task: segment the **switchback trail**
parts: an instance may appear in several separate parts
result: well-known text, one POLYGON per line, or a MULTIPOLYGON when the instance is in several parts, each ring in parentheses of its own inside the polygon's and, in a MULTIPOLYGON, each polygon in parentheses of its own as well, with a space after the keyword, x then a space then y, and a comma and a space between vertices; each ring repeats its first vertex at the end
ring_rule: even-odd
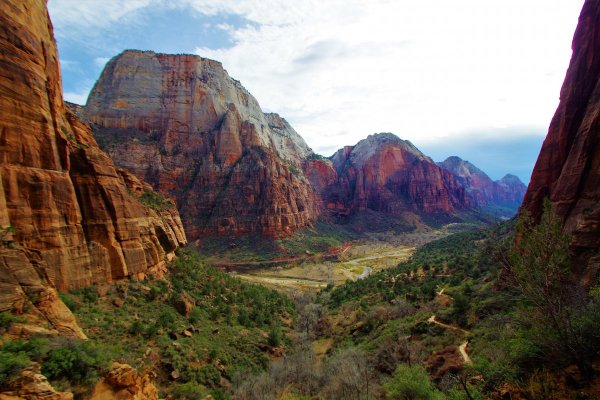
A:
MULTIPOLYGON (((436 320, 435 313, 427 321, 428 323, 432 323, 447 329, 460 331, 465 334, 469 336, 470 332, 459 327, 443 323, 436 320)), ((468 354, 466 350, 469 342, 466 339, 458 348, 461 355, 465 364, 472 364, 472 360, 468 354)), ((443 295, 445 289, 443 288, 438 292, 435 293, 439 296, 443 295)))

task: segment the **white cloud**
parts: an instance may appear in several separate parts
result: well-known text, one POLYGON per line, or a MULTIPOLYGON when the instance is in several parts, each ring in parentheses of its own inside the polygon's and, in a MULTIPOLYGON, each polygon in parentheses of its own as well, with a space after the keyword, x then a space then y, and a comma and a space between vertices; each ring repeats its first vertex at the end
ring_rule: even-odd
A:
POLYGON ((157 4, 160 0, 103 0, 99 1, 93 0, 50 0, 48 4, 50 15, 56 29, 56 33, 58 37, 76 34, 89 34, 94 33, 95 29, 109 26, 129 15, 135 12, 151 5, 157 4))
POLYGON ((213 50, 198 44, 197 54, 221 61, 232 76, 242 82, 266 110, 281 113, 304 136, 311 147, 328 154, 330 149, 353 143, 375 131, 391 131, 416 142, 448 140, 458 132, 517 126, 547 126, 558 102, 559 90, 570 56, 570 43, 583 0, 553 0, 551 7, 546 0, 429 0, 302 0, 128 0, 83 1, 79 0, 49 0, 54 22, 60 32, 67 35, 69 29, 92 32, 96 29, 134 20, 137 12, 148 7, 191 8, 206 15, 237 15, 252 23, 243 26, 219 25, 230 34, 233 47, 213 50))
POLYGON ((570 43, 582 1, 558 0, 550 7, 543 1, 522 1, 439 0, 430 2, 414 1, 362 2, 330 1, 317 3, 299 13, 296 19, 285 16, 289 23, 243 27, 232 33, 236 44, 231 48, 214 50, 199 47, 198 55, 217 59, 258 98, 264 108, 284 115, 314 148, 326 150, 345 144, 352 144, 373 131, 392 131, 403 137, 422 142, 448 139, 453 133, 482 128, 516 126, 547 126, 557 104, 560 86, 570 57, 570 43))
POLYGON ((92 87, 88 87, 78 92, 66 92, 62 95, 66 101, 81 105, 85 105, 87 101, 88 94, 92 87))
POLYGON ((109 57, 96 57, 94 60, 95 65, 101 68, 103 68, 105 65, 110 59, 109 57))

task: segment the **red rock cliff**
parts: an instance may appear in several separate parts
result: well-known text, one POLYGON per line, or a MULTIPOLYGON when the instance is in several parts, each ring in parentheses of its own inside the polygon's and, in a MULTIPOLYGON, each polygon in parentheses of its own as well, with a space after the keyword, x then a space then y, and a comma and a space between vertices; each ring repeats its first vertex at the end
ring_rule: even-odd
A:
POLYGON ((573 235, 572 247, 583 263, 590 265, 600 263, 599 251, 600 241, 600 2, 596 0, 587 0, 584 5, 573 41, 573 54, 560 95, 560 103, 551 123, 533 172, 530 184, 524 200, 523 207, 537 217, 541 214, 545 197, 549 198, 556 211, 564 223, 564 230, 573 235))
POLYGON ((471 203, 464 189, 451 173, 437 165, 409 142, 402 140, 390 133, 374 134, 361 141, 355 146, 348 146, 338 151, 331 159, 334 172, 330 172, 327 162, 317 161, 307 165, 307 173, 314 185, 321 188, 321 193, 326 209, 334 213, 347 214, 368 209, 398 216, 407 211, 426 214, 437 213, 451 214, 469 207, 471 203))
POLYGON ((115 167, 110 158, 99 149, 88 127, 67 111, 63 102, 57 50, 44 0, 5 0, 0 6, 0 143, 0 311, 23 307, 30 300, 50 326, 64 332, 82 336, 66 307, 58 300, 54 289, 72 289, 162 270, 176 248, 186 242, 179 215, 173 207, 156 210, 144 206, 138 199, 149 187, 131 175, 115 167))
POLYGON ((191 55, 170 55, 138 51, 127 51, 110 60, 93 90, 83 112, 85 119, 94 125, 94 132, 100 144, 118 164, 151 183, 155 188, 176 198, 189 238, 196 238, 208 235, 237 235, 257 233, 272 237, 289 235, 297 228, 313 223, 318 211, 314 194, 300 167, 310 150, 303 140, 284 119, 275 114, 263 114, 257 102, 238 82, 231 78, 218 62, 191 55))

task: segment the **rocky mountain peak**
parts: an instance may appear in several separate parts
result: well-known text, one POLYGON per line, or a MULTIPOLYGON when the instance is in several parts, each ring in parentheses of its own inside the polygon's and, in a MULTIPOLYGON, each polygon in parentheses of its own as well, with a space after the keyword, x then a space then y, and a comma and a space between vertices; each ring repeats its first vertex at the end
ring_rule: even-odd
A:
POLYGON ((516 176, 508 174, 504 177, 505 181, 493 181, 488 175, 471 163, 456 156, 452 156, 437 165, 449 171, 456 176, 465 188, 473 203, 479 206, 501 206, 509 209, 515 214, 522 201, 526 188, 516 176))
POLYGON ((257 232, 269 236, 283 236, 291 234, 296 228, 311 224, 319 213, 313 191, 301 170, 302 162, 311 151, 304 141, 283 118, 275 114, 264 114, 255 98, 237 81, 231 78, 218 62, 197 56, 160 54, 146 51, 126 51, 109 61, 93 89, 83 112, 85 119, 92 124, 98 141, 117 163, 152 184, 154 188, 176 199, 189 237, 194 239, 208 235, 239 235, 257 232))
POLYGON ((498 182, 502 184, 511 185, 521 185, 525 186, 524 184, 520 179, 520 178, 515 175, 511 174, 506 174, 505 176, 501 178, 498 182))
POLYGON ((360 141, 354 146, 351 157, 353 162, 360 164, 364 163, 375 154, 381 151, 382 147, 393 147, 401 150, 418 158, 425 159, 429 159, 408 140, 403 140, 394 134, 392 133, 387 132, 383 133, 378 133, 370 135, 367 138, 360 141))

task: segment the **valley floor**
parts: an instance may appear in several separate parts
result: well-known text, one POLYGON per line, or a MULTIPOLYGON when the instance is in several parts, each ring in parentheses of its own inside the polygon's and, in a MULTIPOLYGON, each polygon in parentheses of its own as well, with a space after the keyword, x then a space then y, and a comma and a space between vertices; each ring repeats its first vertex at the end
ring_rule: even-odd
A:
POLYGON ((302 293, 315 293, 329 286, 337 286, 349 281, 363 279, 374 273, 397 265, 409 259, 417 248, 432 241, 449 235, 456 227, 451 224, 438 229, 424 232, 396 233, 391 232, 366 234, 362 238, 344 243, 336 249, 326 252, 313 254, 309 251, 291 257, 262 261, 256 261, 254 257, 247 260, 237 258, 233 261, 226 259, 207 259, 208 263, 220 268, 248 282, 259 284, 293 296, 302 293))

